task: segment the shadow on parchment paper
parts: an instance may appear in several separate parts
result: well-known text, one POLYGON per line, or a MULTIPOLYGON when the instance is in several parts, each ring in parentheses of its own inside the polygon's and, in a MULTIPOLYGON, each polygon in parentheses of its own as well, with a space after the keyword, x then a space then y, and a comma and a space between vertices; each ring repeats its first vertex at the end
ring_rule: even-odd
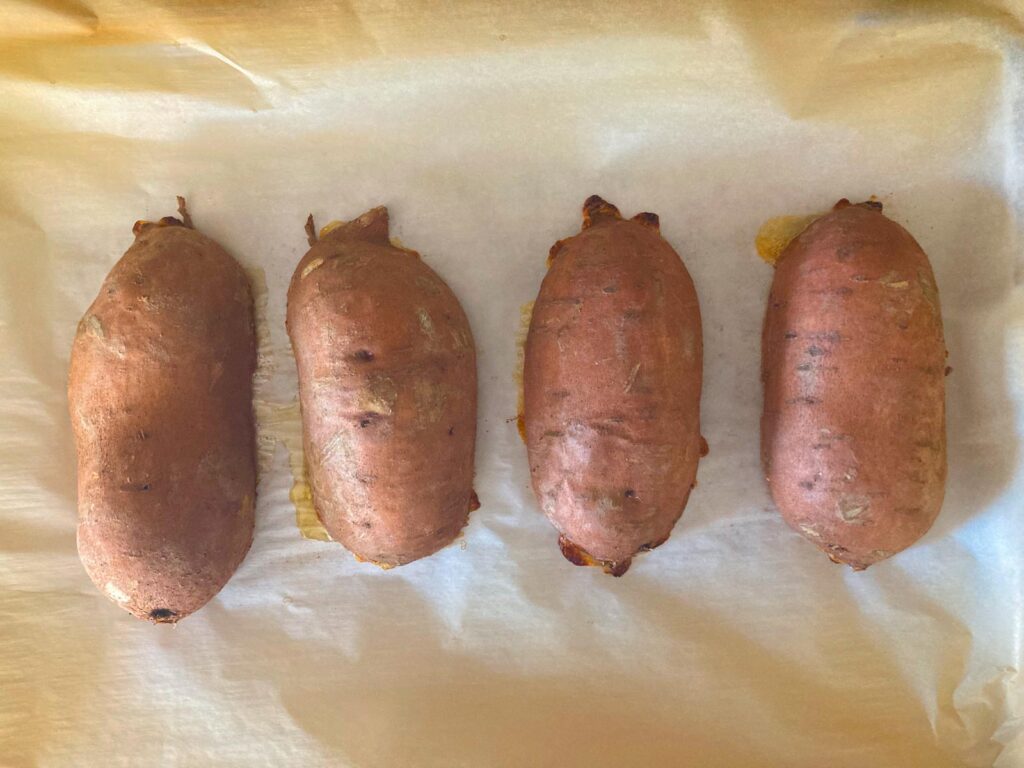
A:
POLYGON ((41 590, 5 593, 0 609, 0 646, 8 663, 0 673, 0 694, 6 702, 0 706, 4 716, 0 749, 0 765, 12 767, 40 765, 44 756, 68 755, 68 745, 76 736, 83 708, 102 686, 107 646, 114 634, 114 625, 121 613, 104 599, 93 595, 41 590), (69 631, 53 631, 59 625, 67 627, 69 631), (81 616, 90 616, 90 621, 81 621, 81 616))
MULTIPOLYGON (((885 754, 891 764, 935 768, 961 766, 960 759, 934 742, 932 725, 921 705, 921 693, 903 675, 885 641, 870 631, 872 626, 842 614, 849 608, 840 601, 795 616, 778 613, 771 601, 760 602, 762 614, 724 611, 716 615, 706 604, 692 603, 675 591, 654 589, 659 610, 646 612, 645 620, 659 632, 696 647, 698 662, 706 675, 745 698, 741 711, 760 713, 757 731, 805 735, 807 747, 819 753, 825 744, 848 760, 861 752, 865 758, 885 754), (799 622, 798 633, 815 638, 815 658, 810 660, 767 647, 754 634, 768 632, 770 637, 783 638, 799 622)), ((950 665, 937 672, 962 678, 970 648, 970 633, 960 625, 954 654, 943 656, 943 663, 950 665)), ((744 591, 764 589, 762 577, 752 573, 744 591)), ((780 755, 757 764, 791 764, 780 755)))
MULTIPOLYGON (((937 744, 918 695, 875 638, 854 623, 836 632, 827 611, 804 618, 820 641, 819 657, 843 664, 824 675, 820 666, 770 651, 742 632, 735 617, 710 615, 705 607, 668 590, 635 594, 633 620, 647 621, 655 632, 673 639, 660 663, 677 671, 666 677, 653 676, 643 659, 603 658, 578 659, 555 649, 548 674, 514 674, 514 649, 498 641, 490 651, 502 671, 490 667, 478 657, 449 650, 456 642, 410 585, 384 575, 388 601, 403 602, 401 621, 369 605, 353 606, 353 622, 361 628, 348 654, 312 638, 300 643, 280 624, 263 622, 256 614, 223 616, 225 626, 256 643, 253 656, 267 661, 265 672, 295 726, 313 738, 335 759, 362 768, 390 766, 487 766, 679 765, 681 760, 699 760, 701 766, 771 766, 788 757, 764 749, 766 734, 807 733, 806 747, 828 744, 838 755, 886 755, 896 764, 945 768, 960 764, 937 744), (735 711, 742 722, 720 717, 723 711, 735 711)), ((226 677, 251 682, 252 666, 225 666, 226 677)), ((964 642, 951 662, 960 672, 969 642, 964 642)), ((801 753, 797 744, 787 756, 801 753)), ((207 611, 221 611, 215 602, 207 611)))
MULTIPOLYGON (((300 652, 280 659, 281 648, 295 648, 298 642, 277 625, 265 622, 255 615, 223 617, 233 629, 266 649, 261 657, 273 661, 272 683, 278 688, 280 700, 296 726, 318 741, 335 759, 360 768, 458 766, 496 768, 504 766, 674 765, 671 759, 693 754, 706 758, 702 765, 760 765, 758 745, 723 739, 721 732, 698 726, 683 707, 688 692, 684 681, 668 681, 655 687, 625 667, 605 670, 516 675, 490 668, 478 658, 444 649, 453 645, 452 633, 444 628, 411 586, 396 580, 385 585, 392 601, 399 592, 404 605, 400 622, 368 605, 353 609, 360 627, 358 650, 349 655, 311 640, 302 643, 300 652)), ((492 652, 504 670, 515 666, 514 650, 497 642, 492 652)), ((224 668, 225 677, 250 680, 246 671, 233 666, 224 668)), ((566 659, 566 665, 581 669, 576 659, 566 659)), ((690 697, 690 707, 699 711, 699 702, 690 697)), ((213 603, 206 610, 220 610, 213 603)))
POLYGON ((96 690, 98 670, 102 667, 109 623, 103 616, 83 623, 97 596, 78 560, 75 543, 75 462, 66 397, 66 372, 72 337, 81 312, 64 297, 61 264, 51 256, 44 229, 7 189, 0 189, 0 219, 6 251, 0 259, 0 299, 10 357, 0 378, 4 417, 3 470, 0 474, 9 504, 0 515, 0 570, 6 587, 0 595, 0 648, 5 662, 0 669, 0 766, 38 765, 41 750, 58 746, 74 728, 82 703, 96 690), (14 258, 13 254, 33 254, 36 258, 14 258), (53 631, 61 625, 68 631, 53 631), (95 650, 82 654, 83 647, 95 650))

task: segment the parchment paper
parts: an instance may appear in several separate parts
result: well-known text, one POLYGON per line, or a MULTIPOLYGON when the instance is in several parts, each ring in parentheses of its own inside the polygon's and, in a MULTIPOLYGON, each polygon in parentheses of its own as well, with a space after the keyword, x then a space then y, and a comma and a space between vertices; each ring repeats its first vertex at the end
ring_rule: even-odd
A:
POLYGON ((1024 766, 1021 663, 1024 544, 1024 256, 1023 251, 1024 13, 1011 2, 436 3, 9 0, 0 9, 0 727, 0 766, 928 766, 1024 766), (259 390, 266 470, 260 480, 255 545, 217 599, 175 628, 140 623, 108 602, 89 582, 75 554, 75 465, 64 387, 75 325, 131 237, 134 220, 172 214, 175 194, 187 195, 195 222, 266 282, 264 357, 259 390), (768 497, 758 464, 759 333, 771 270, 754 255, 753 238, 765 218, 810 212, 875 194, 932 257, 940 288, 953 373, 948 380, 949 485, 945 508, 931 532, 910 550, 861 574, 837 567, 785 526, 768 497), (379 203, 390 206, 394 235, 420 252, 462 298, 478 342, 481 399, 477 483, 481 504, 460 541, 435 556, 387 573, 357 562, 335 543, 303 539, 297 530, 289 452, 279 438, 295 428, 295 372, 283 324, 287 280, 305 248, 304 217, 349 219, 379 203), (706 356, 703 425, 710 447, 688 508, 670 540, 618 579, 565 563, 529 489, 524 447, 516 434, 516 340, 521 305, 536 297, 550 244, 579 230, 581 203, 596 192, 631 214, 653 210, 694 276, 703 310, 706 356))

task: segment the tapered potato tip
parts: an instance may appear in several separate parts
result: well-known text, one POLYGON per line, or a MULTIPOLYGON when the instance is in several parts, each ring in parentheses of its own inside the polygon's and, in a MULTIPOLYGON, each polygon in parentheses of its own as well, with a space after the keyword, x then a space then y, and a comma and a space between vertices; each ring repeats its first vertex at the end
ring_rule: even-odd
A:
POLYGON ((330 222, 320 230, 319 235, 322 240, 329 236, 344 239, 365 241, 385 245, 390 244, 389 231, 389 216, 388 209, 384 206, 378 206, 347 222, 337 220, 330 222))
POLYGON ((642 212, 635 215, 632 220, 657 231, 660 231, 660 220, 657 214, 649 212, 642 212))
POLYGON ((839 210, 854 205, 881 213, 883 210, 883 206, 882 202, 874 199, 870 199, 856 204, 851 203, 848 198, 842 198, 833 206, 833 210, 839 210))
POLYGON ((187 208, 186 199, 182 196, 176 196, 177 204, 177 209, 181 217, 181 221, 186 228, 194 229, 193 223, 187 208))
POLYGON ((194 229, 193 223, 187 209, 185 198, 181 196, 177 196, 178 211, 181 219, 171 216, 162 217, 159 221, 155 222, 144 220, 139 220, 134 223, 132 233, 137 237, 148 230, 154 227, 181 226, 194 229))
POLYGON ((360 237, 366 241, 384 243, 389 242, 389 213, 386 206, 378 206, 366 212, 351 222, 349 226, 353 234, 359 233, 360 237))
POLYGON ((621 215, 617 207, 597 195, 592 195, 584 202, 583 209, 583 221, 582 228, 585 229, 602 220, 607 219, 621 219, 621 215))

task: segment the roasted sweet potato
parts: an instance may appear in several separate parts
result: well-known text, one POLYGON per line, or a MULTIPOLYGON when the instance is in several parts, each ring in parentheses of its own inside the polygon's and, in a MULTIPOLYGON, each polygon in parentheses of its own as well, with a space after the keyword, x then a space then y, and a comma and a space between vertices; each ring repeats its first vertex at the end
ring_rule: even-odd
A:
POLYGON ((288 292, 287 324, 297 362, 306 463, 314 505, 328 533, 358 557, 386 568, 415 561, 447 545, 460 533, 476 503, 473 484, 477 391, 475 348, 468 321, 451 288, 413 252, 390 243, 387 209, 380 206, 348 223, 325 226, 317 243, 309 221, 311 247, 296 268, 288 292))
POLYGON ((944 383, 946 354, 936 282, 926 254, 907 231, 883 215, 879 203, 850 204, 844 199, 829 213, 815 220, 782 251, 777 263, 763 329, 762 354, 764 405, 762 420, 762 461, 772 496, 787 522, 836 561, 862 570, 910 546, 929 530, 942 505, 946 472, 944 383))
POLYGON ((110 599, 140 618, 173 623, 199 609, 223 587, 243 559, 252 542, 256 477, 252 385, 256 360, 251 285, 239 265, 217 243, 193 229, 182 200, 178 200, 184 221, 168 217, 157 223, 137 222, 134 243, 112 270, 79 325, 72 349, 68 394, 78 454, 79 555, 91 579, 110 599))
POLYGON ((699 411, 702 376, 702 334, 698 301, 692 280, 679 257, 659 233, 658 216, 646 212, 624 221, 615 207, 594 195, 583 204, 583 231, 551 248, 550 265, 535 303, 525 345, 523 422, 532 482, 540 507, 561 535, 559 541, 564 556, 575 564, 602 565, 607 572, 622 576, 637 552, 658 546, 667 539, 687 502, 704 444, 700 434, 699 411))

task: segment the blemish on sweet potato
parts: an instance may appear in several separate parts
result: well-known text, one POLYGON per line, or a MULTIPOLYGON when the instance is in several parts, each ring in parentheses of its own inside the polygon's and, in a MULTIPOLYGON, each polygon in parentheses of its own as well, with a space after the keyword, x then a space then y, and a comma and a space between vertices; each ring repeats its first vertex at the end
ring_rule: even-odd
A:
POLYGON ((300 276, 303 279, 307 278, 311 273, 323 265, 326 261, 322 258, 318 258, 310 261, 303 269, 300 276))

